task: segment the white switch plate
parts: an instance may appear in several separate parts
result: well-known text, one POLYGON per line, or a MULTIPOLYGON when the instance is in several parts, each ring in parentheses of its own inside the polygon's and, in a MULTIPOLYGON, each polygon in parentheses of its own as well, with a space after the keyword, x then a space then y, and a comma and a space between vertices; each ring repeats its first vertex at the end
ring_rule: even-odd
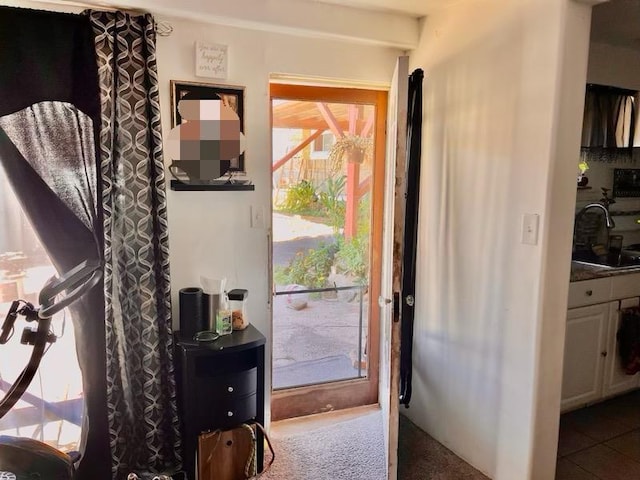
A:
POLYGON ((250 206, 251 221, 251 225, 250 223, 251 228, 261 229, 265 229, 265 210, 263 206, 250 206))
POLYGON ((522 221, 522 228, 521 243, 531 245, 537 245, 538 241, 539 219, 539 214, 523 214, 522 221))

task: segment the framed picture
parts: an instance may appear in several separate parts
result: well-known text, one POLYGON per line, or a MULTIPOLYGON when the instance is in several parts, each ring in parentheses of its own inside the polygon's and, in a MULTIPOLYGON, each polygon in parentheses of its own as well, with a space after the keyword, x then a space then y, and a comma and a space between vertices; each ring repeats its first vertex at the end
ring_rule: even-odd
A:
MULTIPOLYGON (((182 123, 182 119, 178 111, 178 102, 189 93, 191 99, 219 99, 226 105, 232 108, 237 114, 240 120, 240 131, 245 134, 244 111, 244 87, 238 86, 178 81, 171 80, 171 103, 172 113, 171 124, 172 128, 182 123)), ((234 171, 245 172, 245 155, 243 152, 238 158, 232 161, 230 170, 234 171)))

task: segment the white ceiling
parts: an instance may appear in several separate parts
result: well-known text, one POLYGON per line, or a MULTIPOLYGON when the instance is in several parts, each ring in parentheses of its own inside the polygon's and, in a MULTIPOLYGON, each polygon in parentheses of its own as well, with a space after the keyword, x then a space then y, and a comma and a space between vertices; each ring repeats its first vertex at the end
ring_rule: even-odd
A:
POLYGON ((447 7, 464 0, 300 0, 307 1, 340 5, 371 10, 387 11, 400 13, 416 17, 420 17, 428 15, 440 9, 447 7))
POLYGON ((636 49, 640 49, 640 0, 613 0, 594 7, 592 17, 591 40, 598 43, 604 43, 636 49))

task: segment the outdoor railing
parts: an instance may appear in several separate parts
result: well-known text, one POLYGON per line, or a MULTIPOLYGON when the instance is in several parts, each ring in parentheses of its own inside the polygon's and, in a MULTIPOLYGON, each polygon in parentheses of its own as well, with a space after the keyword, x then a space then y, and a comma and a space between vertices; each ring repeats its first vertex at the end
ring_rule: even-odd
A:
POLYGON ((357 378, 362 378, 362 340, 363 318, 363 294, 368 289, 368 285, 353 285, 355 286, 332 287, 309 289, 300 289, 284 291, 275 291, 274 296, 293 295, 297 295, 318 293, 333 292, 353 290, 359 290, 359 308, 358 331, 358 356, 357 367, 358 373, 357 378))

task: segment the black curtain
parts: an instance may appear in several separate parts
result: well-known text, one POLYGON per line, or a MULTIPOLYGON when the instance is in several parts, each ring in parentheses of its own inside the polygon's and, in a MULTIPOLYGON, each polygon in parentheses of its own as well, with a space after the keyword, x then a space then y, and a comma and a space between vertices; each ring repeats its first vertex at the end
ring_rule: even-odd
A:
MULTIPOLYGON (((100 197, 96 156, 96 133, 100 123, 100 107, 93 35, 88 18, 80 16, 31 10, 0 7, 0 160, 22 206, 58 272, 64 272, 86 259, 102 259, 102 233, 100 197)), ((110 479, 110 453, 106 404, 106 368, 103 285, 99 284, 71 307, 80 368, 82 372, 85 408, 82 448, 83 456, 78 472, 81 479, 110 479)))
POLYGON ((417 251, 419 200, 420 164, 421 158, 422 123, 422 84, 424 75, 422 69, 417 69, 409 76, 408 99, 409 99, 407 125, 407 146, 405 208, 403 249, 403 263, 401 293, 401 336, 400 359, 400 403, 409 408, 412 392, 412 364, 413 330, 415 306, 416 257, 417 251))

